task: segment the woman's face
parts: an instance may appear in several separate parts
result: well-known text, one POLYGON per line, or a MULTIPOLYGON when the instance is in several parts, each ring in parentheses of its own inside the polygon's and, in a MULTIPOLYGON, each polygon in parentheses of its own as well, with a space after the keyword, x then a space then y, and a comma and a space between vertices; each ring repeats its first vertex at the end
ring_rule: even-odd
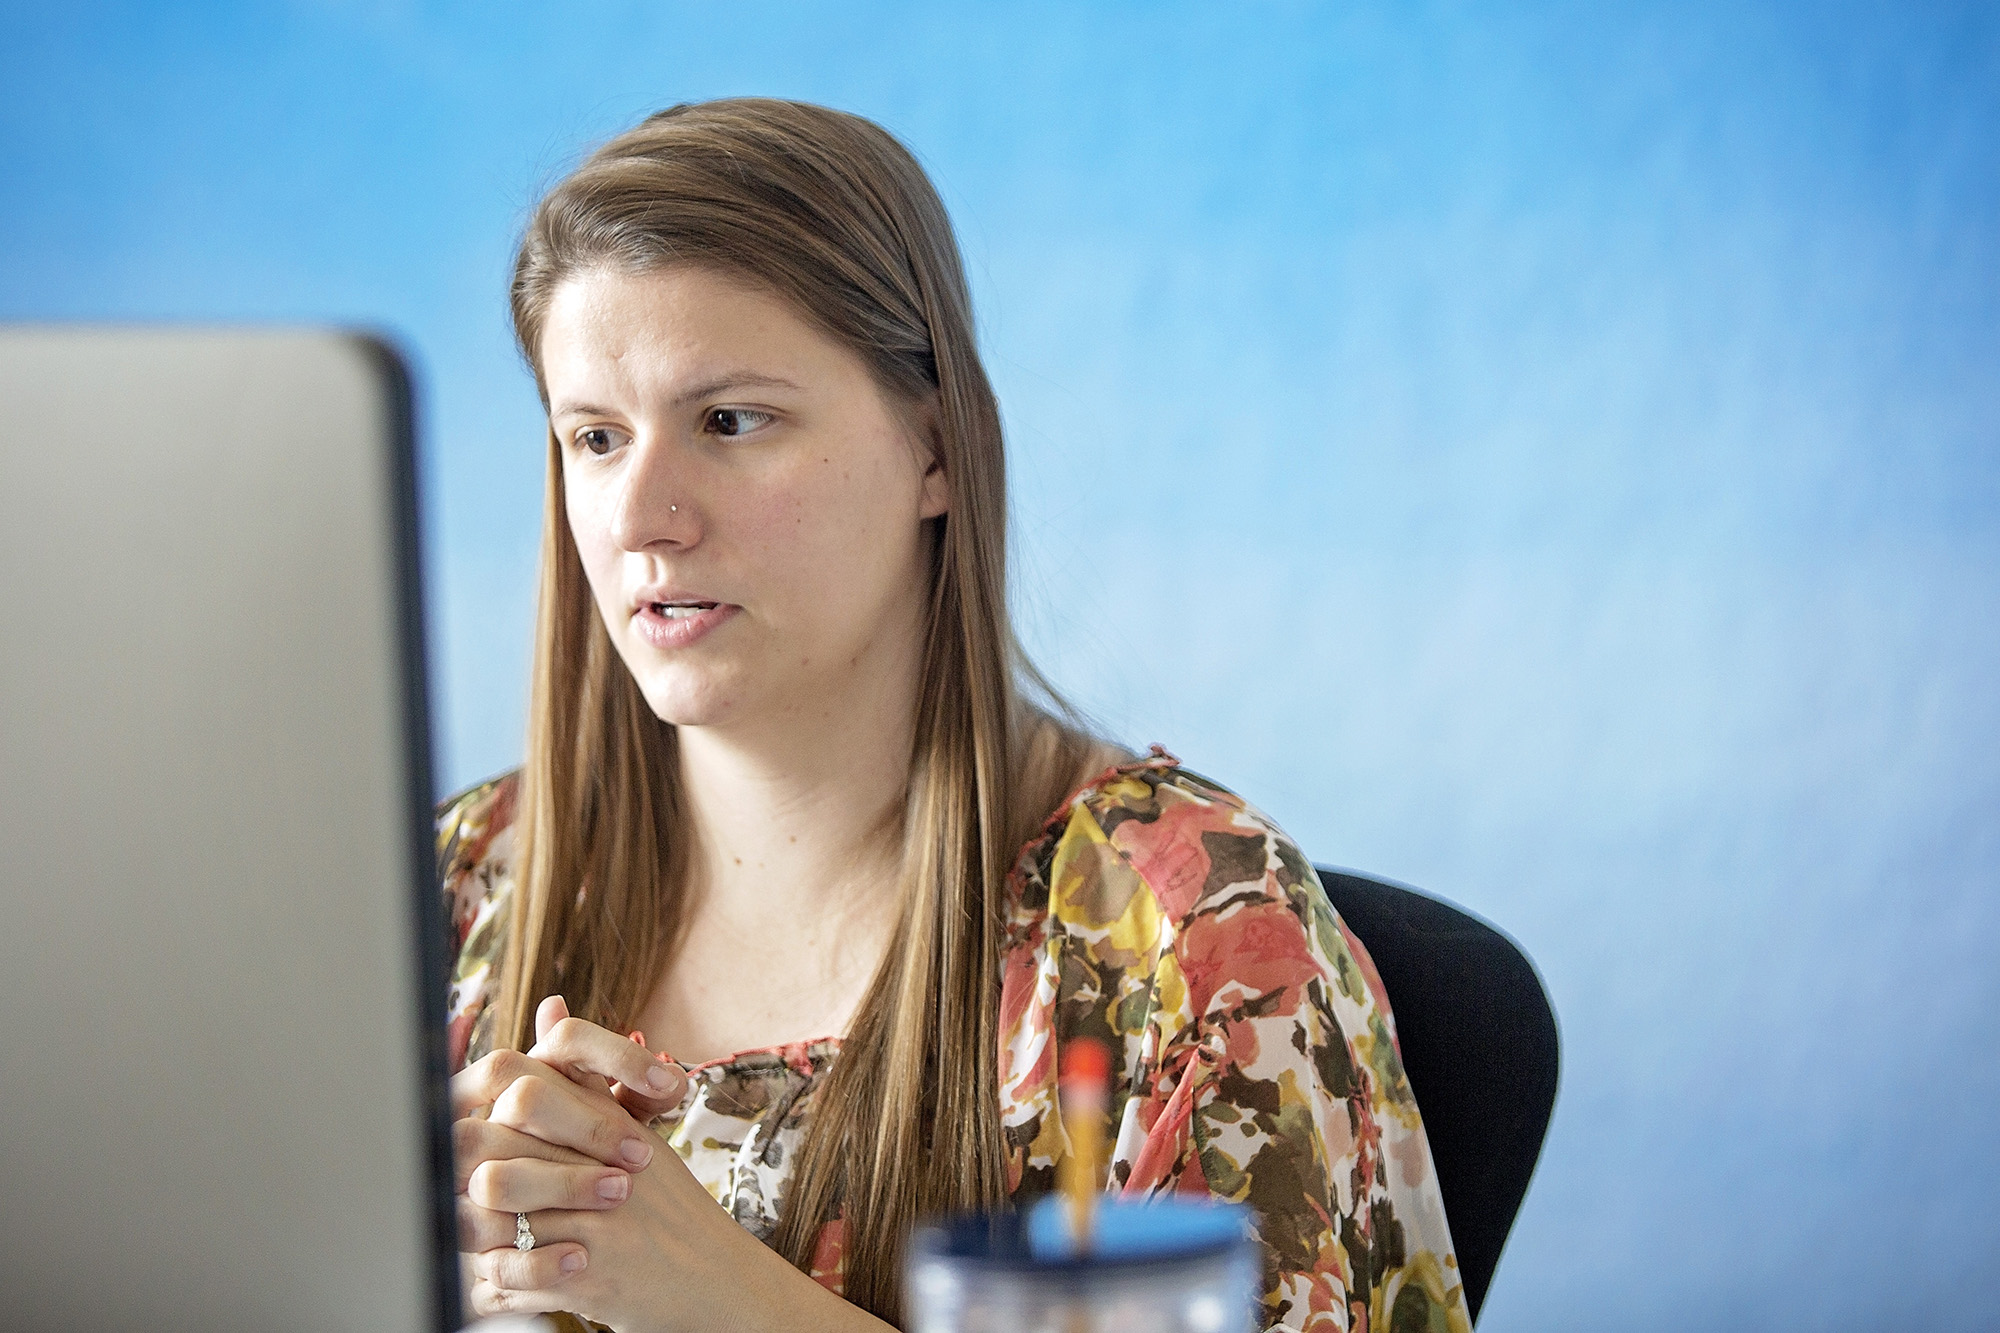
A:
POLYGON ((814 725, 861 694, 880 693, 885 671, 913 675, 927 593, 925 520, 946 511, 947 486, 928 441, 888 402, 861 361, 772 294, 710 271, 681 267, 640 276, 596 270, 568 279, 554 292, 539 349, 554 433, 561 451, 568 520, 603 623, 656 715, 684 726, 814 725))

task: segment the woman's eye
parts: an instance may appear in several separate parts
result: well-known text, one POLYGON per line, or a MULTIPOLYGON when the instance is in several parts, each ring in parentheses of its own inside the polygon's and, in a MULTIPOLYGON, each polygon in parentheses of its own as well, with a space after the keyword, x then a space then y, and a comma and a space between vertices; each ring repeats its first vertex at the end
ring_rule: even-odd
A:
POLYGON ((576 435, 576 442, 583 448, 595 455, 603 455, 609 452, 627 439, 625 433, 614 428, 601 426, 582 429, 576 435))
POLYGON ((734 408, 715 408, 708 413, 706 428, 713 433, 724 436, 739 436, 754 430, 770 421, 773 415, 752 409, 734 408))

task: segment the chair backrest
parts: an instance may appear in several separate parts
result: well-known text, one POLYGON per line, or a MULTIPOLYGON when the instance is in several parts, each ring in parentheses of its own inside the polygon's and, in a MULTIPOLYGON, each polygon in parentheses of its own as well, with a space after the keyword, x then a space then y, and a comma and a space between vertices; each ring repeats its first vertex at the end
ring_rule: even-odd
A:
POLYGON ((1553 1009, 1531 961, 1511 939, 1479 918, 1416 890, 1357 873, 1316 866, 1334 908, 1370 953, 1391 1001, 1404 1066, 1422 1114, 1451 1231, 1469 1312, 1476 1318, 1539 1155, 1558 1085, 1559 1038, 1553 1009))

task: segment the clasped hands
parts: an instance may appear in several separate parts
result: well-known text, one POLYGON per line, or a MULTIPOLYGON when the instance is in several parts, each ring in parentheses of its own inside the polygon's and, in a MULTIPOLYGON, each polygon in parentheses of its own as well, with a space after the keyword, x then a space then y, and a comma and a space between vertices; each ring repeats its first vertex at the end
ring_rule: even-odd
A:
POLYGON ((678 1105, 688 1089, 685 1071, 660 1061, 637 1043, 569 1014, 561 997, 549 997, 537 1008, 535 1045, 529 1052, 495 1051, 452 1078, 459 1239, 471 1312, 481 1314, 571 1311, 625 1332, 745 1327, 746 1300, 792 1286, 782 1276, 803 1277, 725 1213, 646 1121, 678 1105), (516 1214, 527 1214, 537 1243, 529 1252, 515 1249, 516 1214))

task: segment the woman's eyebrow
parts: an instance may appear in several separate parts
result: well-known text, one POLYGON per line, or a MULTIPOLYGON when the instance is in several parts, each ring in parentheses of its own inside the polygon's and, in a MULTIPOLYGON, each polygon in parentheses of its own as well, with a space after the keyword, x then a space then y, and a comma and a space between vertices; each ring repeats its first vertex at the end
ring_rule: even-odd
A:
POLYGON ((713 397, 727 390, 750 388, 780 388, 798 391, 801 386, 782 377, 746 370, 734 370, 712 376, 691 386, 677 394, 673 400, 676 406, 687 406, 699 400, 713 397))
POLYGON ((601 417, 615 415, 612 409, 588 403, 572 403, 564 401, 559 401, 550 408, 549 414, 552 420, 574 415, 601 417))
MULTIPOLYGON (((671 402, 678 407, 684 407, 700 400, 716 396, 727 390, 747 388, 779 388, 800 391, 799 385, 782 377, 744 370, 717 374, 688 387, 675 395, 671 402)), ((619 415, 614 409, 591 403, 559 401, 552 405, 549 415, 553 420, 569 416, 587 416, 602 417, 619 415)))

